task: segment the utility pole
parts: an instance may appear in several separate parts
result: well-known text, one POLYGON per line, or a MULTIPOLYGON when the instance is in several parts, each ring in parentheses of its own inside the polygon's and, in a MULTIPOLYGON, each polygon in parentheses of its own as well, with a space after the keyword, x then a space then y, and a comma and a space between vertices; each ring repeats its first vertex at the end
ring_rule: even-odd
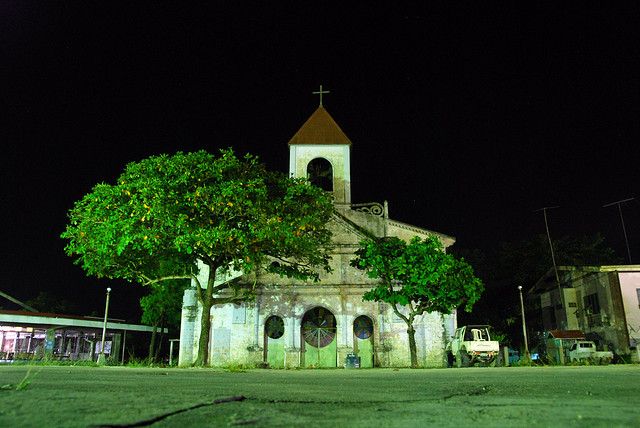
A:
POLYGON ((101 345, 100 353, 98 357, 98 364, 103 364, 105 360, 104 352, 107 320, 108 311, 109 305, 109 301, 111 288, 107 288, 105 311, 103 325, 101 345))
POLYGON ((636 199, 633 197, 606 204, 602 208, 617 205, 621 221, 627 252, 629 264, 632 264, 632 260, 630 250, 626 229, 622 212, 621 208, 621 204, 636 199))
MULTIPOLYGON (((548 225, 547 214, 547 210, 559 208, 559 206, 554 206, 552 207, 544 207, 534 211, 535 212, 543 211, 544 217, 546 232, 549 244, 556 281, 557 287, 559 292, 560 302, 562 305, 565 312, 565 324, 566 322, 566 312, 567 308, 564 304, 564 299, 560 283, 555 256, 554 250, 551 239, 548 225)), ((560 329, 563 326, 559 326, 560 329)))
POLYGON ((522 290, 522 286, 518 286, 520 301, 522 321, 522 325, 523 333, 525 348, 525 354, 528 362, 529 360, 530 362, 530 354, 528 346, 528 341, 526 328, 525 313, 523 299, 522 290))
POLYGON ((551 239, 548 225, 547 214, 547 210, 552 209, 559 208, 559 206, 554 206, 552 207, 544 207, 534 211, 535 212, 542 211, 544 216, 545 226, 551 253, 552 261, 554 269, 557 285, 560 290, 560 283, 555 257, 554 250, 551 239))
POLYGON ((19 300, 1 291, 0 292, 0 297, 3 297, 12 302, 20 306, 29 311, 34 313, 38 312, 37 310, 32 307, 27 305, 19 300))

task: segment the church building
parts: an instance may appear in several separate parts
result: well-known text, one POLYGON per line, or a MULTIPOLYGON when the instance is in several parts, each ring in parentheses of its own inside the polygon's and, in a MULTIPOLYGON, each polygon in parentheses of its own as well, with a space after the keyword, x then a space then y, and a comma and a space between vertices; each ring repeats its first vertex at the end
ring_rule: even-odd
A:
MULTIPOLYGON (((255 299, 240 305, 228 304, 214 306, 211 311, 211 327, 209 349, 209 361, 212 366, 243 364, 276 368, 293 367, 344 367, 348 354, 356 354, 362 367, 410 367, 407 326, 386 303, 363 301, 362 296, 376 281, 350 265, 360 241, 371 235, 379 237, 392 236, 408 241, 415 237, 438 236, 446 249, 456 241, 452 237, 394 220, 389 218, 387 203, 352 203, 350 163, 352 143, 321 104, 289 141, 290 177, 303 177, 334 195, 335 213, 329 225, 333 234, 332 273, 321 273, 320 282, 294 280, 262 272, 246 274, 238 272, 221 277, 215 281, 240 281, 257 285, 255 299)), ((446 365, 445 345, 456 326, 455 312, 451 316, 438 313, 425 314, 415 319, 416 339, 419 365, 426 367, 442 367, 446 365)), ((180 339, 179 365, 190 366, 197 356, 201 308, 195 296, 195 281, 184 293, 180 339)), ((200 275, 205 276, 207 267, 202 264, 200 275)))

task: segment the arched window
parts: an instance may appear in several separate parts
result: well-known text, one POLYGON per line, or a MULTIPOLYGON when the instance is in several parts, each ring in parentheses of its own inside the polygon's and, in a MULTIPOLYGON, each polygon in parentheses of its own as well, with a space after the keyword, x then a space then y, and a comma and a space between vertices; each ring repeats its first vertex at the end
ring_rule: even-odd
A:
POLYGON ((333 174, 331 162, 323 158, 316 158, 311 160, 307 166, 307 178, 311 184, 315 185, 329 192, 333 191, 333 174))
POLYGON ((373 323, 371 319, 365 315, 361 315, 354 320, 353 329, 355 335, 360 339, 368 339, 373 333, 373 323))
POLYGON ((265 332, 266 336, 272 339, 278 339, 283 336, 284 332, 284 322, 282 318, 278 316, 274 315, 266 319, 265 326, 265 332))
POLYGON ((302 334, 306 343, 317 348, 322 348, 327 346, 332 343, 336 334, 336 320, 333 314, 328 310, 322 307, 316 307, 306 312, 301 322, 302 334))

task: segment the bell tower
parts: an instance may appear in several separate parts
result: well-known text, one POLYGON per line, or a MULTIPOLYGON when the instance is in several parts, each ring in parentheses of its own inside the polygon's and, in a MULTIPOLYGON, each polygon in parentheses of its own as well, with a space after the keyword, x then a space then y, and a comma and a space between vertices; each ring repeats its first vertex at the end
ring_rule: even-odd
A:
POLYGON ((328 93, 320 87, 320 91, 313 94, 320 94, 320 105, 316 110, 289 141, 290 155, 290 177, 307 178, 312 183, 333 194, 335 204, 351 204, 350 177, 350 154, 351 142, 334 120, 322 105, 322 95, 328 93))

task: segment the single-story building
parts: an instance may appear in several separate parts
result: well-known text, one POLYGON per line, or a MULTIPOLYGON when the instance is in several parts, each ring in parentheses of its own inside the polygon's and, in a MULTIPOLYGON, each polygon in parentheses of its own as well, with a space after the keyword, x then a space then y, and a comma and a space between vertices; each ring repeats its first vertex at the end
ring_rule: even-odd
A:
MULTIPOLYGON (((75 360, 95 360, 100 353, 104 323, 103 318, 62 314, 9 310, 0 310, 0 361, 8 362, 16 360, 47 358, 75 360)), ((123 320, 107 319, 106 326, 104 352, 106 357, 116 361, 123 361, 126 333, 131 332, 153 333, 153 327, 127 323, 123 320)))

